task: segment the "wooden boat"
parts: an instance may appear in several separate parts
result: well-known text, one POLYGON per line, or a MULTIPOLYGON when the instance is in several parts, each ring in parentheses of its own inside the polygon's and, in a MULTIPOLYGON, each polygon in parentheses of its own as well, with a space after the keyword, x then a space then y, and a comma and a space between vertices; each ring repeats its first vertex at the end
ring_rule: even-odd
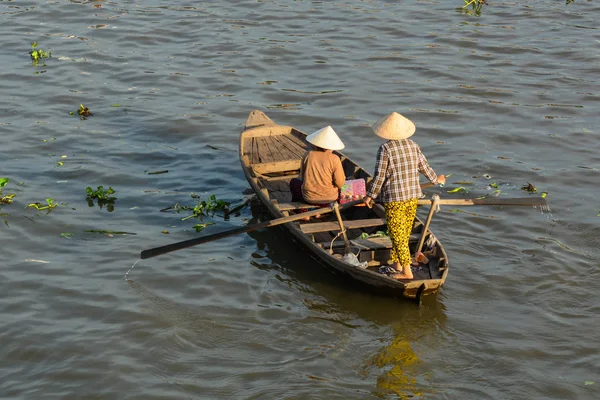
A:
MULTIPOLYGON (((429 261, 416 267, 413 280, 397 280, 378 272, 379 268, 388 264, 392 245, 389 237, 377 235, 378 231, 386 231, 385 214, 383 207, 378 204, 371 209, 363 206, 344 209, 340 212, 351 252, 358 255, 359 262, 365 262, 369 265, 365 269, 343 260, 346 249, 346 243, 342 235, 339 221, 333 212, 307 221, 296 221, 280 225, 290 234, 291 239, 305 247, 309 254, 327 268, 342 274, 368 289, 372 289, 381 294, 414 299, 420 303, 422 295, 436 293, 444 283, 449 271, 448 257, 442 245, 436 237, 419 218, 415 219, 409 246, 413 255, 419 244, 429 261)), ((250 113, 240 137, 240 159, 244 174, 259 200, 272 218, 280 218, 313 206, 303 203, 292 203, 289 183, 291 179, 298 176, 302 157, 310 146, 305 140, 306 134, 295 128, 275 123, 261 111, 255 110, 250 113)), ((341 160, 347 179, 365 179, 368 184, 372 178, 370 174, 342 153, 335 151, 341 160)))

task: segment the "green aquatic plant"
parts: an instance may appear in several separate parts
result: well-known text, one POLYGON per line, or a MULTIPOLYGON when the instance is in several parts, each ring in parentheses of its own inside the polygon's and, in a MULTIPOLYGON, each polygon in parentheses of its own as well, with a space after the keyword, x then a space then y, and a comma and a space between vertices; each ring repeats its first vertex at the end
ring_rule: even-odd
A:
POLYGON ((448 190, 448 193, 456 193, 461 192, 468 193, 468 190, 461 186, 461 187, 456 188, 451 190, 448 190))
POLYGON ((10 204, 13 202, 13 198, 17 195, 14 193, 9 193, 5 195, 3 195, 2 190, 3 187, 7 185, 10 180, 9 178, 0 178, 0 204, 10 204))
POLYGON ((209 222, 207 223, 203 223, 194 225, 193 228, 197 231, 195 232, 200 232, 205 228, 210 225, 214 225, 214 222, 209 222))
POLYGON ((38 44, 36 43, 38 42, 33 42, 31 46, 32 50, 29 53, 32 61, 32 65, 37 66, 41 65, 40 64, 40 60, 42 62, 41 66, 45 66, 44 59, 51 58, 52 56, 52 52, 47 52, 41 49, 36 49, 38 44))
POLYGON ((215 212, 220 211, 225 211, 228 209, 229 203, 225 201, 217 199, 215 195, 210 195, 207 201, 200 201, 200 196, 191 193, 191 197, 197 201, 196 205, 186 205, 182 206, 177 204, 160 211, 165 211, 172 210, 178 213, 184 211, 191 211, 191 214, 181 219, 184 221, 193 218, 197 218, 201 219, 205 216, 214 215, 215 212))
POLYGON ((55 208, 58 207, 58 203, 52 198, 46 198, 46 204, 42 206, 42 203, 38 202, 29 204, 27 207, 31 208, 35 208, 39 211, 46 210, 50 211, 55 208))
POLYGON ((90 208, 95 205, 93 200, 97 200, 98 206, 102 209, 106 204, 107 211, 112 212, 114 211, 114 203, 117 198, 112 195, 117 192, 111 187, 105 190, 103 186, 98 186, 96 190, 95 190, 90 187, 86 187, 86 199, 90 208))
POLYGON ((96 190, 92 189, 91 187, 87 187, 86 190, 87 198, 109 201, 112 200, 113 202, 117 198, 110 196, 117 192, 111 187, 105 190, 103 186, 98 186, 96 190))
POLYGON ((460 11, 466 13, 464 14, 471 15, 480 16, 483 5, 487 5, 488 4, 486 0, 463 0, 464 5, 460 10, 460 11))
POLYGON ((5 204, 10 204, 13 202, 13 198, 17 195, 14 193, 10 193, 1 197, 0 198, 0 203, 5 204))
MULTIPOLYGON (((196 218, 203 222, 204 216, 211 216, 219 211, 223 211, 227 215, 230 203, 223 200, 217 199, 215 195, 209 196, 207 200, 201 200, 200 196, 191 193, 191 197, 197 201, 195 205, 183 205, 176 204, 161 210, 162 211, 174 211, 178 213, 186 211, 191 212, 191 214, 181 219, 183 221, 190 220, 188 219, 196 218)), ((214 222, 197 223, 193 227, 198 233, 208 226, 214 224, 214 222)))

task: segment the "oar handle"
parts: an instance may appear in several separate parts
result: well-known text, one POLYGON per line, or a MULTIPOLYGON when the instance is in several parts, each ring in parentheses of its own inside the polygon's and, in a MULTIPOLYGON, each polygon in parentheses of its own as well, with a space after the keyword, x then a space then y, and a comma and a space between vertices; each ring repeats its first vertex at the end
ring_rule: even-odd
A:
POLYGON ((439 207, 439 203, 440 199, 438 194, 433 194, 431 201, 431 205, 426 222, 424 226, 417 246, 417 250, 415 252, 415 256, 420 252, 421 252, 424 242, 426 236, 434 213, 436 212, 439 207))

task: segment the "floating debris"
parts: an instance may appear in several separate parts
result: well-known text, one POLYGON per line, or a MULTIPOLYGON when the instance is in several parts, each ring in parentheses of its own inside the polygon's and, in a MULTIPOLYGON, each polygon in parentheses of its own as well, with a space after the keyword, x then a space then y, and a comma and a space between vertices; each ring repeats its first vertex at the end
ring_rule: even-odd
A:
POLYGON ((0 198, 0 203, 5 204, 10 204, 13 202, 13 198, 17 195, 14 193, 10 193, 12 194, 8 194, 0 198))
POLYGON ((85 232, 96 233, 106 234, 111 235, 138 235, 135 233, 121 231, 101 230, 96 230, 92 229, 90 230, 85 230, 85 232))
POLYGON ((534 185, 528 182, 528 185, 520 187, 522 188, 520 189, 527 191, 531 193, 536 193, 537 191, 537 190, 534 185))
POLYGON ((70 115, 78 114, 81 118, 83 120, 87 119, 87 117, 93 116, 93 113, 86 107, 82 104, 80 104, 80 108, 75 112, 69 112, 69 116, 70 115))

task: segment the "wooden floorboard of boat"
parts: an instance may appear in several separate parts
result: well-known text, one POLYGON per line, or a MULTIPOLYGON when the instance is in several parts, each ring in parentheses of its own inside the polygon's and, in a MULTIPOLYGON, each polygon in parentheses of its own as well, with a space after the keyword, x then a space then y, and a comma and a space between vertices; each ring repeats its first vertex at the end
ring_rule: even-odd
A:
POLYGON ((306 151, 306 147, 298 145, 298 143, 293 141, 293 136, 289 135, 284 135, 273 137, 273 140, 288 152, 288 158, 302 158, 306 151))

